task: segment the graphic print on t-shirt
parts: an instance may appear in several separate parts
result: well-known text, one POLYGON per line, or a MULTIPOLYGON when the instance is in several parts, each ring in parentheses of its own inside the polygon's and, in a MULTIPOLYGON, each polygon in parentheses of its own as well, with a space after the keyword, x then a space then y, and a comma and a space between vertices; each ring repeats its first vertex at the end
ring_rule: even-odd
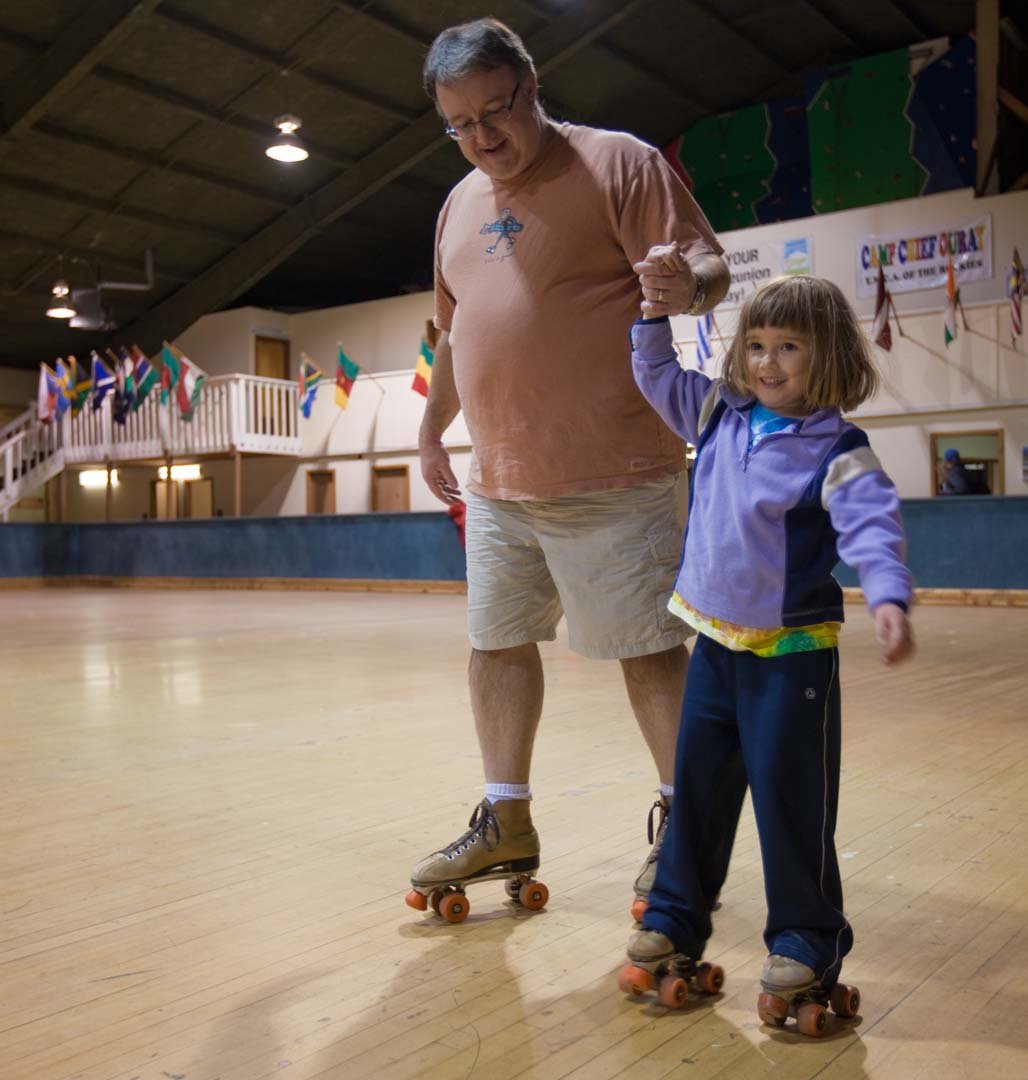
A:
POLYGON ((510 212, 509 208, 505 208, 500 211, 501 216, 497 221, 484 225, 480 231, 481 235, 497 234, 495 241, 485 249, 486 253, 491 255, 495 253, 497 248, 502 240, 506 240, 508 253, 512 250, 517 239, 516 234, 521 232, 524 227, 510 212))

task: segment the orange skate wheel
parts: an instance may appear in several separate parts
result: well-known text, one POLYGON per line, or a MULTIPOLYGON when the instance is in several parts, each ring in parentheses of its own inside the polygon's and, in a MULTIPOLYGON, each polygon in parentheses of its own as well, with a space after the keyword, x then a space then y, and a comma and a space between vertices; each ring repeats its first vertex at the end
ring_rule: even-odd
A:
POLYGON ((537 911, 545 907, 549 897, 548 888, 540 882, 530 881, 523 884, 519 889, 518 899, 521 905, 530 910, 537 911))
POLYGON ((428 899, 432 908, 437 915, 440 914, 440 904, 444 896, 453 891, 450 887, 433 890, 428 899))
POLYGON ((624 994, 639 995, 652 988, 654 979, 652 972, 629 963, 624 965, 619 971, 618 976, 619 987, 624 994))
POLYGON ((724 985, 724 971, 720 966, 704 962, 698 966, 696 974, 696 982, 701 991, 708 994, 718 994, 724 985))
POLYGON ((446 894, 441 900, 439 906, 439 914, 450 923, 457 924, 465 920, 470 910, 470 906, 464 894, 456 891, 446 894))
POLYGON ((768 992, 763 992, 758 996, 757 1010, 762 1022, 769 1025, 780 1027, 784 1025, 789 1013, 789 1005, 786 1000, 768 992))
POLYGON ((416 890, 412 890, 405 896, 405 903, 410 907, 417 910, 423 911, 427 910, 428 904, 427 898, 421 893, 416 890))
POLYGON ((838 983, 831 992, 831 1006, 836 1015, 842 1018, 851 1018, 858 1015, 861 1001, 859 988, 838 983))
POLYGON ((671 1008, 681 1008, 688 996, 688 985, 685 979, 674 975, 667 975, 661 979, 658 994, 661 1004, 671 1008))
POLYGON ((631 915, 636 922, 641 922, 648 908, 648 902, 638 897, 633 903, 631 907, 631 915))
POLYGON ((811 1037, 821 1037, 824 1033, 827 1022, 827 1011, 825 1007, 815 1002, 808 1001, 799 1006, 797 1013, 797 1025, 800 1033, 811 1037))

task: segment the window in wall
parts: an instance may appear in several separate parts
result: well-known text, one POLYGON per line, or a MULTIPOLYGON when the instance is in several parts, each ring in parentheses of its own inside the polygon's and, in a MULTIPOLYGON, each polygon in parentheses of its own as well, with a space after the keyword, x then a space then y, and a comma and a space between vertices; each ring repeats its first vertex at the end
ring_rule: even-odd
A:
POLYGON ((999 495, 1004 493, 1003 444, 1003 430, 936 432, 931 434, 931 489, 935 495, 974 494, 988 494, 999 495))

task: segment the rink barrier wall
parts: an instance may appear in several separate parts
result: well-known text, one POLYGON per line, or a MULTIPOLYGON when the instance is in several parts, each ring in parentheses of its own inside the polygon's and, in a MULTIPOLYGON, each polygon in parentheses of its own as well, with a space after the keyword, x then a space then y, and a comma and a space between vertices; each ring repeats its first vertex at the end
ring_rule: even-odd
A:
MULTIPOLYGON (((35 584, 94 584, 157 587, 291 588, 420 592, 463 592, 466 580, 464 554, 452 521, 443 513, 406 513, 91 524, 0 524, 0 584, 12 587, 35 584)), ((1028 591, 1028 497, 983 497, 905 500, 902 505, 909 543, 909 561, 922 602, 1019 603, 1018 591, 1028 591)), ((835 573, 848 592, 859 584, 855 571, 840 565, 835 573)))

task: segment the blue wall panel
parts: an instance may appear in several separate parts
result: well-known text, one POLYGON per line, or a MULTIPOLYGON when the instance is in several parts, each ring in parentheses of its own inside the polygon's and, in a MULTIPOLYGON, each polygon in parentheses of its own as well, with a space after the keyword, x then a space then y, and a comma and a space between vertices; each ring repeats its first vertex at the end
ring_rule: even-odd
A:
MULTIPOLYGON (((1028 588, 1028 497, 1003 497, 973 496, 903 500, 902 511, 908 537, 908 561, 918 587, 933 588, 1028 588)), ((849 567, 839 566, 835 574, 844 585, 858 585, 857 576, 849 567)))
POLYGON ((464 580, 465 559, 452 521, 444 514, 410 513, 263 519, 223 519, 199 521, 60 525, 0 525, 0 577, 83 575, 111 577, 283 577, 365 579, 464 580))
MULTIPOLYGON (((81 575, 108 577, 199 577, 464 580, 465 558, 452 523, 442 512, 343 516, 68 525, 0 524, 0 578, 81 575)), ((968 497, 907 500, 902 505, 909 538, 909 561, 918 586, 942 588, 1028 588, 1028 497, 968 497)), ((842 565, 836 571, 842 584, 857 585, 856 574, 842 565)))

